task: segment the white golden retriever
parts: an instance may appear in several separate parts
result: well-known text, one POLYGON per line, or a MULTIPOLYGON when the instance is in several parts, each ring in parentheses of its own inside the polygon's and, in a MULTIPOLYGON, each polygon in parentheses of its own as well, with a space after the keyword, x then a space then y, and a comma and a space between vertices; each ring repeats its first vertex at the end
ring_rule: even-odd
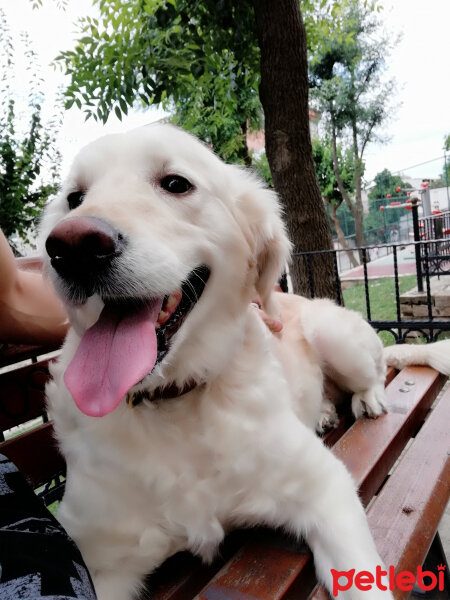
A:
MULTIPOLYGON (((318 577, 331 590, 331 569, 373 571, 382 562, 374 545, 353 482, 348 472, 312 431, 331 406, 321 407, 323 371, 354 392, 353 412, 377 415, 383 410, 384 362, 380 342, 361 318, 330 303, 273 294, 273 288, 290 250, 276 195, 239 168, 225 165, 194 137, 172 127, 156 125, 101 139, 81 151, 57 200, 48 208, 43 224, 51 276, 69 312, 72 326, 46 392, 58 440, 67 462, 67 487, 59 512, 60 520, 79 546, 89 568, 100 600, 130 600, 138 597, 145 576, 175 552, 186 549, 210 561, 229 528, 265 523, 305 536, 313 551, 318 577), (250 305, 256 290, 268 315, 283 314, 284 330, 273 336, 250 305)), ((390 592, 352 590, 348 598, 390 597, 390 592)))

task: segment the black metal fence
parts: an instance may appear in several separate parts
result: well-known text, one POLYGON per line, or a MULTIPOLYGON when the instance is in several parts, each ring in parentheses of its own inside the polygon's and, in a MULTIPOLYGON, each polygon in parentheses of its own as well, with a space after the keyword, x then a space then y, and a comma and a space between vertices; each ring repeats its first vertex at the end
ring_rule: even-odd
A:
POLYGON ((427 269, 430 275, 446 275, 450 274, 450 212, 448 211, 419 219, 419 234, 420 239, 427 242, 420 246, 421 256, 421 269, 427 269))
MULTIPOLYGON (((357 268, 343 273, 338 269, 339 255, 348 251, 341 249, 294 253, 294 260, 303 261, 303 266, 308 274, 309 296, 315 298, 314 263, 319 255, 331 254, 334 266, 335 300, 340 304, 345 304, 345 288, 360 284, 363 297, 363 311, 368 321, 378 332, 385 331, 390 333, 396 343, 405 343, 412 333, 428 342, 433 341, 450 331, 450 277, 449 281, 449 302, 448 315, 437 314, 432 282, 433 277, 441 281, 440 275, 450 274, 450 258, 449 239, 425 239, 419 241, 412 241, 408 243, 379 245, 360 248, 363 263, 357 268), (394 318, 383 317, 375 305, 372 296, 377 282, 389 278, 392 283, 390 295, 392 302, 394 318), (401 302, 401 285, 405 276, 415 276, 410 283, 418 292, 412 295, 410 305, 420 316, 408 315, 408 301, 401 302), (377 258, 373 260, 375 252, 380 253, 377 258)), ((435 228, 435 221, 430 220, 433 224, 435 228)))

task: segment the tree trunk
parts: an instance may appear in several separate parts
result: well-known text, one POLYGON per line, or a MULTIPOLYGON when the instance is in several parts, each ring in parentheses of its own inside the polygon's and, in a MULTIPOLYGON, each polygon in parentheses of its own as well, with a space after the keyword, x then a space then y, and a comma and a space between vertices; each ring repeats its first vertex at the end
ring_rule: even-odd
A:
POLYGON ((354 218, 355 216, 355 207, 352 202, 348 193, 344 186, 340 175, 338 154, 337 151, 337 137, 336 130, 334 125, 332 125, 332 133, 331 138, 333 158, 333 171, 335 176, 339 191, 347 206, 354 218))
MULTIPOLYGON (((361 162, 359 158, 357 146, 355 151, 355 137, 353 141, 354 165, 355 197, 355 202, 352 202, 348 194, 343 185, 340 175, 337 148, 336 130, 332 126, 332 135, 333 169, 339 190, 355 220, 355 229, 356 245, 360 247, 365 245, 363 230, 363 216, 362 193, 362 179, 361 162)), ((359 251, 360 260, 362 263, 362 253, 359 251)))
MULTIPOLYGON (((356 123, 353 123, 352 129, 353 139, 354 167, 355 195, 355 210, 354 214, 355 222, 355 233, 357 245, 359 247, 365 246, 365 242, 363 228, 363 215, 362 192, 362 167, 359 155, 357 137, 356 123)), ((361 257, 360 256, 362 262, 362 255, 361 257)))
POLYGON ((330 207, 330 215, 336 230, 338 240, 342 248, 346 250, 349 260, 353 267, 357 267, 358 263, 354 256, 353 250, 349 249, 348 244, 341 226, 339 218, 337 215, 337 206, 331 202, 327 201, 330 207))
MULTIPOLYGON (((332 248, 331 231, 317 180, 313 160, 309 126, 307 63, 305 31, 299 8, 298 0, 253 0, 257 32, 261 56, 261 81, 259 91, 265 117, 266 152, 272 175, 274 186, 284 203, 288 230, 296 252, 307 252, 332 248)), ((307 296, 337 298, 332 254, 317 254, 309 261, 302 257, 294 258, 290 271, 295 292, 307 296)))
POLYGON ((251 157, 249 151, 247 144, 247 140, 248 126, 247 119, 241 124, 241 129, 243 136, 244 140, 241 148, 239 152, 240 157, 243 159, 245 166, 251 167, 252 163, 251 157))
MULTIPOLYGON (((366 245, 366 242, 364 238, 363 221, 364 215, 364 211, 362 203, 362 170, 361 161, 359 157, 358 144, 358 140, 356 128, 356 124, 355 121, 352 125, 353 145, 353 154, 355 165, 355 210, 354 214, 355 220, 355 227, 356 245, 360 248, 366 245)), ((363 255, 361 249, 359 252, 359 258, 362 263, 363 261, 363 255)), ((368 255, 366 252, 366 260, 370 260, 368 255)))

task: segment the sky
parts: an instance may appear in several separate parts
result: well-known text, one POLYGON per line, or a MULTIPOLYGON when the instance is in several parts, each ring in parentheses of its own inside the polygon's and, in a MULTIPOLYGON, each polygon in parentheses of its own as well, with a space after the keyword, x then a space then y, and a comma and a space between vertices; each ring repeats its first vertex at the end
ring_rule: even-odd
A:
MULTIPOLYGON (((386 143, 369 145, 365 155, 366 166, 365 177, 368 182, 383 168, 414 177, 437 177, 443 169, 442 157, 444 136, 450 133, 450 49, 449 44, 450 0, 382 0, 385 8, 381 14, 386 27, 394 35, 401 34, 401 39, 388 61, 387 77, 395 77, 398 88, 393 100, 398 107, 380 133, 386 143), (422 163, 427 163, 415 168, 409 168, 422 163)), ((96 10, 92 5, 92 0, 68 0, 66 11, 58 9, 55 0, 43 0, 43 7, 37 10, 32 9, 30 0, 0 0, 0 6, 5 12, 12 35, 18 40, 20 31, 26 31, 38 56, 45 82, 44 90, 48 99, 46 110, 51 113, 58 87, 68 81, 64 74, 50 64, 60 51, 72 48, 77 33, 76 20, 82 16, 95 16, 96 10)), ((123 131, 156 120, 164 114, 155 108, 144 112, 134 112, 120 122, 113 113, 105 126, 92 120, 85 122, 83 113, 75 107, 64 114, 63 125, 58 138, 58 144, 63 156, 62 177, 66 172, 75 154, 85 145, 103 134, 123 131)), ((15 79, 11 84, 19 95, 26 96, 28 76, 19 40, 17 41, 18 53, 16 57, 15 79)))

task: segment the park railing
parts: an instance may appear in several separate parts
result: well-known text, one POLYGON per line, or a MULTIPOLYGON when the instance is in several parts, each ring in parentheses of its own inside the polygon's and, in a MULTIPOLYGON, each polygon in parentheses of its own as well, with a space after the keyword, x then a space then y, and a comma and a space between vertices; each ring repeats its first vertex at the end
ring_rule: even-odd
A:
POLYGON ((436 239, 441 239, 446 235, 450 234, 450 211, 446 211, 442 212, 440 211, 427 217, 419 217, 419 225, 421 232, 421 236, 425 239, 431 240, 436 239))
POLYGON ((303 261, 302 267, 308 274, 308 287, 307 294, 312 298, 316 297, 316 287, 314 279, 314 262, 325 254, 331 255, 334 266, 334 297, 337 302, 361 311, 373 327, 378 331, 386 331, 393 335, 395 343, 404 343, 413 333, 429 342, 450 331, 450 285, 447 299, 445 292, 439 291, 439 301, 445 310, 437 307, 433 281, 434 276, 450 272, 450 256, 448 250, 449 239, 412 241, 408 243, 368 246, 355 249, 361 252, 362 264, 358 267, 345 272, 339 271, 340 253, 346 253, 346 249, 338 249, 309 252, 295 252, 293 261, 303 261), (359 304, 355 306, 349 305, 345 297, 350 295, 350 287, 359 286, 359 304), (376 290, 380 285, 386 290, 381 300, 376 290), (405 287, 416 289, 407 298, 404 293, 405 287), (440 266, 436 269, 437 260, 440 266))
POLYGON ((419 219, 419 235, 421 240, 429 242, 421 246, 421 266, 425 269, 425 260, 428 268, 428 272, 432 275, 446 275, 450 274, 450 211, 445 211, 425 217, 419 219))

